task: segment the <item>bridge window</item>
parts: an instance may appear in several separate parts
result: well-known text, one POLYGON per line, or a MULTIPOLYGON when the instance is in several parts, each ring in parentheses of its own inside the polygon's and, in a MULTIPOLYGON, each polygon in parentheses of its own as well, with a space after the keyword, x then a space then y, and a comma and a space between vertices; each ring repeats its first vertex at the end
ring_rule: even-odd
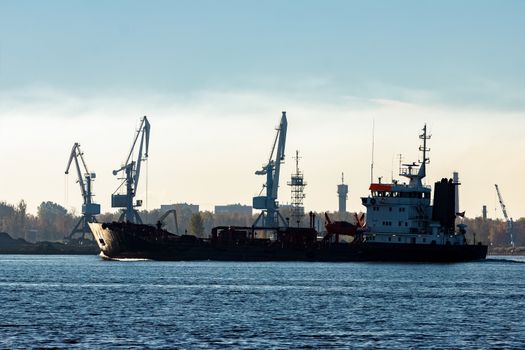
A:
POLYGON ((409 192, 405 194, 405 197, 412 198, 423 198, 423 193, 419 192, 409 192))

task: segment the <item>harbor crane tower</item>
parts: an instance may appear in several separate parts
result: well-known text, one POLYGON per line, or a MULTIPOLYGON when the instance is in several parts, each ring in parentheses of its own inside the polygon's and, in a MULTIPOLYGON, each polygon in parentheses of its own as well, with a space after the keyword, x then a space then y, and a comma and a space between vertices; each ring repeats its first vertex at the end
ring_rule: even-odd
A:
POLYGON ((91 232, 87 223, 96 222, 95 214, 96 215, 100 214, 100 205, 92 202, 93 195, 92 192, 92 181, 96 178, 96 174, 89 171, 83 156, 83 152, 81 151, 79 143, 75 143, 71 151, 65 174, 68 174, 72 163, 74 162, 78 178, 77 182, 79 183, 81 192, 83 198, 82 211, 82 216, 73 229, 67 238, 67 239, 71 240, 76 233, 81 233, 81 240, 84 240, 86 233, 91 232))
POLYGON ((495 186, 499 202, 505 219, 507 224, 507 235, 510 239, 510 245, 514 248, 515 246, 513 234, 513 219, 509 217, 508 213, 507 212, 506 206, 504 203, 501 193, 497 184, 495 184, 495 186))
POLYGON ((122 213, 119 219, 120 222, 124 221, 132 223, 136 223, 143 224, 136 208, 142 206, 142 200, 137 200, 134 204, 134 199, 136 195, 139 181, 142 161, 147 160, 148 156, 150 129, 150 123, 145 115, 141 120, 140 126, 136 133, 129 153, 123 166, 118 169, 113 171, 113 175, 124 174, 119 179, 123 181, 112 195, 111 200, 111 204, 113 208, 122 208, 122 213), (123 189, 126 193, 116 193, 123 189), (132 160, 135 153, 137 156, 136 160, 132 160), (135 150, 138 143, 138 151, 135 150))
POLYGON ((305 197, 304 188, 307 184, 304 180, 304 176, 299 167, 299 152, 300 151, 296 150, 296 155, 294 158, 296 162, 296 169, 295 173, 291 175, 291 180, 287 183, 291 188, 291 199, 292 213, 291 211, 292 222, 298 226, 299 228, 302 217, 304 216, 304 210, 303 201, 305 197))
POLYGON ((263 186, 261 193, 266 189, 266 194, 253 197, 253 208, 263 210, 257 218, 253 224, 253 227, 259 227, 267 229, 278 228, 282 222, 285 228, 289 225, 279 212, 278 207, 278 194, 280 167, 285 158, 285 147, 287 128, 287 123, 286 112, 283 110, 279 126, 276 128, 276 135, 271 150, 269 159, 267 163, 263 165, 262 169, 255 172, 256 175, 266 175, 266 182, 263 186))

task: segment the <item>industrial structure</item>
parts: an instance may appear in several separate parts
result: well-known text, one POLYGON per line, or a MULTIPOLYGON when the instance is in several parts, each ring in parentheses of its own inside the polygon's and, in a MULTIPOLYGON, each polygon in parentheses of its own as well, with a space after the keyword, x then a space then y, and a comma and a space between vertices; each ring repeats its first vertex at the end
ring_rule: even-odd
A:
POLYGON ((338 209, 339 213, 342 214, 346 213, 347 209, 346 208, 346 204, 348 197, 348 185, 344 184, 344 173, 342 173, 341 182, 342 183, 337 186, 337 191, 339 200, 339 204, 338 209))
POLYGON ((283 111, 279 126, 276 130, 276 135, 271 150, 269 159, 267 163, 263 165, 262 169, 255 172, 256 175, 266 175, 266 182, 263 187, 259 196, 253 197, 253 208, 263 210, 257 218, 253 224, 254 227, 269 228, 278 228, 281 223, 286 227, 287 223, 279 212, 278 198, 278 194, 280 167, 285 158, 285 147, 287 128, 287 123, 286 112, 283 111), (266 190, 266 195, 261 195, 265 188, 266 190))
POLYGON ((453 172, 453 182, 456 186, 455 197, 455 213, 460 213, 459 200, 459 187, 460 183, 459 180, 459 176, 458 172, 453 172))
POLYGON ((487 220, 487 207, 488 206, 484 205, 482 207, 482 216, 483 222, 486 222, 487 220))
POLYGON ((150 128, 150 123, 145 115, 141 120, 140 126, 135 135, 131 149, 123 165, 118 169, 113 171, 113 176, 123 172, 123 176, 118 178, 123 181, 112 195, 111 200, 111 204, 113 208, 122 208, 122 213, 119 219, 120 222, 125 221, 131 223, 143 223, 136 208, 142 206, 142 200, 134 201, 137 191, 139 181, 142 162, 148 159, 148 155, 150 128), (136 160, 131 159, 135 153, 137 156, 136 160), (138 151, 135 150, 138 141, 138 151), (120 191, 125 193, 116 193, 120 191))
POLYGON ((514 248, 515 246, 513 234, 513 220, 508 214, 505 203, 504 202, 501 193, 497 184, 495 184, 496 191, 501 208, 505 219, 507 224, 507 236, 509 237, 510 241, 510 245, 514 248))
POLYGON ((304 180, 303 173, 299 169, 299 152, 297 149, 295 158, 296 162, 296 169, 295 173, 291 175, 291 180, 287 183, 291 188, 291 204, 292 208, 291 215, 292 222, 299 227, 301 220, 304 215, 304 210, 303 201, 305 197, 304 188, 307 184, 304 180))
POLYGON ((160 206, 160 210, 162 213, 166 212, 170 210, 175 210, 181 213, 187 212, 193 214, 198 214, 200 210, 200 206, 196 204, 182 203, 177 203, 173 204, 161 204, 160 206))
POLYGON ((96 222, 95 214, 96 215, 100 214, 100 205, 92 202, 93 197, 92 190, 92 181, 96 178, 96 174, 89 171, 83 156, 83 153, 80 149, 80 143, 75 143, 71 151, 65 174, 68 174, 72 163, 74 161, 78 177, 77 182, 79 183, 83 199, 82 210, 82 216, 73 229, 67 239, 71 240, 76 233, 80 233, 81 235, 80 239, 84 240, 86 233, 90 235, 90 230, 88 224, 90 222, 96 222))
POLYGON ((252 214, 252 207, 247 205, 243 205, 239 203, 238 204, 216 205, 214 208, 214 213, 217 214, 231 214, 246 215, 251 216, 252 214))

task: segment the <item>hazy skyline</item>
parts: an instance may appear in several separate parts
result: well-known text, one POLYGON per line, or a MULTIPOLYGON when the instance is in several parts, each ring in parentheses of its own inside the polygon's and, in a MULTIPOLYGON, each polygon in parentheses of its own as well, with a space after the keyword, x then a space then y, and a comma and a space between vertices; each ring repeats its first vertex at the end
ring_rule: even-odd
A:
MULTIPOLYGON (((525 45, 518 34, 525 31, 525 3, 517 1, 447 1, 436 3, 416 1, 354 3, 348 1, 254 2, 249 1, 133 2, 13 1, 0 3, 0 144, 3 151, 0 200, 15 203, 24 198, 33 212, 41 201, 51 200, 79 211, 81 198, 72 173, 67 182, 63 174, 72 144, 79 141, 91 170, 96 172, 95 199, 108 212, 110 196, 119 183, 111 173, 124 160, 140 117, 147 115, 153 125, 148 173, 148 209, 175 202, 191 202, 211 210, 215 204, 240 203, 251 204, 251 197, 260 191, 264 178, 253 174, 266 160, 281 111, 287 110, 289 123, 286 162, 281 173, 280 203, 289 202, 290 194, 285 184, 294 168, 293 155, 298 148, 307 185, 306 210, 336 210, 337 202, 336 188, 343 170, 350 189, 348 210, 363 210, 358 197, 368 195, 372 119, 376 125, 375 175, 389 180, 400 152, 407 161, 418 161, 419 132, 426 121, 432 133, 428 184, 459 170, 461 207, 470 216, 480 215, 483 203, 494 218, 495 197, 494 182, 499 184, 512 217, 524 216, 523 191, 518 185, 525 174, 519 151, 525 147, 522 134, 525 128, 525 45)), ((146 171, 139 186, 139 198, 146 200, 146 171)))

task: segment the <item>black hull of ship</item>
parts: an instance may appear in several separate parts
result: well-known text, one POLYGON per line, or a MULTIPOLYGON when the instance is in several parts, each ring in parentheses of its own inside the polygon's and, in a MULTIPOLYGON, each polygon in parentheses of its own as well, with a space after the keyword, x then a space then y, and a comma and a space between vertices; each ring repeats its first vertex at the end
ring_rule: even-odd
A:
POLYGON ((325 262, 379 261, 392 262, 462 262, 486 259, 487 246, 481 245, 452 245, 390 244, 369 242, 359 243, 317 244, 310 247, 300 247, 286 246, 280 243, 254 239, 240 244, 215 243, 199 239, 192 236, 174 236, 162 230, 155 230, 160 233, 153 237, 149 234, 145 236, 135 230, 125 229, 113 230, 99 226, 99 230, 91 228, 101 248, 101 256, 108 259, 147 259, 163 261, 188 261, 205 260, 228 261, 302 261, 325 262))

